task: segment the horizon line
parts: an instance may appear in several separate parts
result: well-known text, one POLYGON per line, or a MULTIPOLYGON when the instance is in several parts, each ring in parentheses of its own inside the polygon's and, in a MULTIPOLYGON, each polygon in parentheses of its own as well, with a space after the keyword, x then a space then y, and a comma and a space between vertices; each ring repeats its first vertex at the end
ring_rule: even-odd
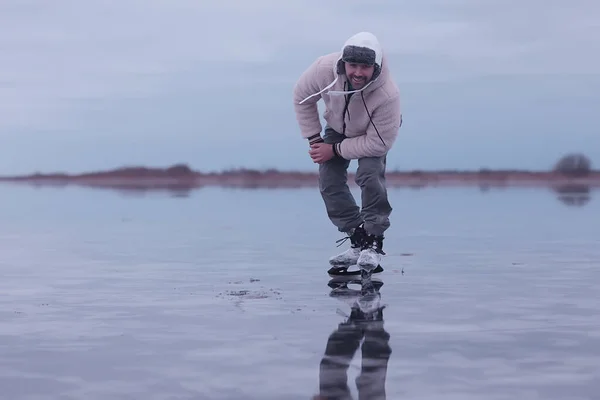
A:
MULTIPOLYGON (((171 172, 182 175, 207 175, 241 173, 257 173, 264 174, 268 173, 287 174, 318 174, 318 170, 290 169, 280 169, 276 167, 264 167, 260 168, 243 166, 223 168, 217 170, 203 169, 205 170, 191 168, 187 163, 176 163, 169 166, 151 166, 139 164, 123 164, 118 167, 103 169, 93 169, 82 172, 71 173, 67 170, 42 172, 38 170, 28 173, 8 175, 0 175, 0 179, 23 178, 29 177, 54 176, 73 177, 124 172, 144 171, 149 172, 171 172)), ((537 174, 560 173, 556 168, 539 169, 517 168, 497 168, 483 167, 467 169, 468 168, 453 168, 449 167, 445 168, 431 169, 407 168, 403 169, 397 167, 386 169, 385 174, 421 174, 460 173, 471 174, 475 173, 479 174, 484 173, 514 173, 537 174)), ((593 174, 600 173, 600 169, 589 169, 586 173, 593 174)), ((349 169, 348 174, 355 173, 349 169)))

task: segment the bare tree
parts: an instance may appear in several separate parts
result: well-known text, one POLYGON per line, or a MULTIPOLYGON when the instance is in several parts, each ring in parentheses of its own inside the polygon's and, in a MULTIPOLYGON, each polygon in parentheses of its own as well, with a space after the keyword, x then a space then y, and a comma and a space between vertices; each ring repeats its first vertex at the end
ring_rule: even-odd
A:
POLYGON ((554 168, 554 171, 564 175, 575 177, 581 177, 586 176, 590 173, 591 169, 591 163, 590 159, 583 154, 579 153, 572 153, 562 157, 556 164, 554 168))

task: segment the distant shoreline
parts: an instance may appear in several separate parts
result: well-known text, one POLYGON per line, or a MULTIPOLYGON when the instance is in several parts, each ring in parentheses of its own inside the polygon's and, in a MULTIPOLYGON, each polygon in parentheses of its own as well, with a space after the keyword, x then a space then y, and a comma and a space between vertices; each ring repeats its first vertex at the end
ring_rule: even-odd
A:
MULTIPOLYGON (((166 188, 191 189, 210 186, 250 188, 297 188, 318 186, 318 172, 279 171, 274 169, 261 170, 251 169, 236 169, 207 173, 192 170, 186 164, 177 164, 167 168, 125 167, 104 171, 98 171, 78 174, 56 173, 40 173, 18 176, 0 176, 0 182, 27 183, 39 186, 62 186, 73 185, 97 187, 153 189, 166 188)), ((481 169, 472 171, 443 170, 439 171, 409 171, 387 170, 386 177, 388 187, 402 187, 417 188, 451 186, 508 187, 544 187, 557 189, 580 188, 600 188, 600 171, 590 171, 580 177, 553 171, 499 170, 481 169)), ((348 172, 348 184, 355 187, 354 173, 348 172)))

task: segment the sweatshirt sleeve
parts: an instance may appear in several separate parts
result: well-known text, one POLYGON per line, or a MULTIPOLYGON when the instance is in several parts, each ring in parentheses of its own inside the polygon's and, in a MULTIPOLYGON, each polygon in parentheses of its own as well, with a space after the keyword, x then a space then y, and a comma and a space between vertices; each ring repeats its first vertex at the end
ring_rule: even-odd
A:
POLYGON ((372 119, 373 123, 369 125, 366 135, 362 135, 345 139, 339 143, 336 149, 341 156, 346 159, 356 159, 364 157, 377 157, 385 155, 391 148, 397 137, 399 129, 402 123, 402 117, 400 105, 400 97, 397 95, 391 98, 385 103, 372 111, 372 119), (378 129, 373 128, 374 124, 378 129))
POLYGON ((319 117, 317 103, 321 99, 321 95, 317 95, 300 104, 299 103, 306 98, 322 90, 318 86, 319 80, 318 73, 322 57, 319 57, 316 61, 311 64, 302 74, 295 85, 293 91, 293 102, 297 121, 299 125, 302 137, 308 138, 316 134, 320 134, 322 127, 319 117))

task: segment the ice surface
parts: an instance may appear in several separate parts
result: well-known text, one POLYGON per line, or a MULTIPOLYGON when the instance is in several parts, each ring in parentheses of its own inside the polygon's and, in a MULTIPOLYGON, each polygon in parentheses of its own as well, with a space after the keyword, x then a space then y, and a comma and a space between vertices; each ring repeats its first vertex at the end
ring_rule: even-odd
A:
MULTIPOLYGON (((328 222, 317 190, 239 190, 205 189, 177 197, 162 194, 124 195, 109 191, 71 188, 57 189, 2 185, 0 191, 0 398, 9 400, 66 399, 106 400, 269 399, 310 399, 320 391, 320 365, 330 336, 350 313, 349 300, 330 296, 327 258, 338 250, 334 241, 342 237, 328 222)), ((394 213, 383 249, 388 253, 381 278, 384 327, 371 325, 384 349, 387 332, 391 354, 384 375, 387 399, 594 399, 600 391, 600 203, 593 198, 582 207, 566 206, 549 190, 485 191, 458 189, 390 190, 394 213)), ((358 400, 356 385, 362 363, 377 364, 379 358, 362 360, 360 346, 347 371, 349 391, 358 400)), ((337 342, 338 350, 350 342, 337 342)))

